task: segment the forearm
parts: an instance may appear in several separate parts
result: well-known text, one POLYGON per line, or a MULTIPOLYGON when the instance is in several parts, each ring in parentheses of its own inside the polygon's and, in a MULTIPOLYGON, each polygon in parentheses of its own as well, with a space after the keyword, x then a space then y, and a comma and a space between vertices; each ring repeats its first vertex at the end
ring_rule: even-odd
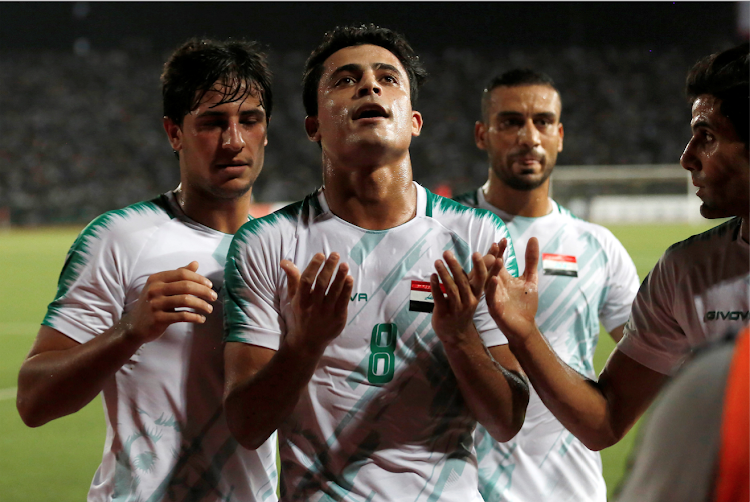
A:
POLYGON ((529 387, 522 374, 506 369, 494 359, 484 345, 475 329, 468 336, 454 343, 444 343, 447 356, 466 404, 478 422, 482 424, 497 441, 504 442, 510 440, 520 429, 523 423, 529 398, 529 387))
POLYGON ((259 448, 268 438, 293 411, 316 368, 322 354, 322 350, 306 350, 291 346, 283 341, 277 352, 256 372, 239 377, 234 376, 238 373, 238 367, 248 360, 239 351, 253 350, 249 347, 235 347, 235 352, 228 347, 226 361, 228 374, 225 404, 228 425, 232 433, 239 443, 249 449, 259 448))
POLYGON ((69 342, 62 348, 46 350, 31 354, 21 366, 18 379, 17 406, 21 418, 28 426, 35 427, 42 425, 54 419, 74 413, 93 400, 103 388, 105 384, 132 356, 141 345, 129 336, 126 322, 121 322, 86 343, 78 344, 51 328, 43 327, 48 336, 64 337, 69 342))
POLYGON ((544 404, 563 425, 589 448, 593 450, 600 450, 618 442, 632 425, 624 416, 612 412, 607 396, 598 383, 587 378, 571 368, 558 357, 541 333, 536 329, 524 340, 512 341, 510 347, 544 404))

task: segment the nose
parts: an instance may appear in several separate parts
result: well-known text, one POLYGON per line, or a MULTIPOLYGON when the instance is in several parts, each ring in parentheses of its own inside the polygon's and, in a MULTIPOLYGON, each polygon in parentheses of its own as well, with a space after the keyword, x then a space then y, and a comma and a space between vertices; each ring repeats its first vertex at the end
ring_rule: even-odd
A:
POLYGON ((379 86, 376 78, 374 72, 370 71, 366 71, 362 76, 358 90, 358 96, 365 96, 370 94, 374 94, 381 95, 381 87, 379 86))
POLYGON ((240 124, 236 121, 231 121, 222 134, 222 147, 229 150, 235 151, 239 151, 243 149, 245 145, 245 142, 240 129, 240 124))
POLYGON ((535 126, 532 119, 530 117, 519 130, 518 133, 518 140, 520 144, 525 145, 532 148, 541 145, 541 138, 539 130, 535 126))
POLYGON ((699 160, 695 154, 694 138, 691 138, 684 150, 680 158, 680 163, 683 168, 689 171, 700 170, 701 166, 699 160))

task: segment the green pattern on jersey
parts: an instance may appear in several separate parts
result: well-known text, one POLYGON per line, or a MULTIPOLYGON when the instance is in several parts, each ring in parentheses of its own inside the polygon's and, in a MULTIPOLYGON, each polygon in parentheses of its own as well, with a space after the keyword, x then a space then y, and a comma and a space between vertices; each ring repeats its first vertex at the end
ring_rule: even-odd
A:
POLYGON ((156 214, 160 212, 167 212, 164 205, 164 201, 160 198, 137 203, 122 209, 110 211, 101 215, 93 220, 83 229, 74 242, 69 251, 58 281, 58 287, 55 299, 49 306, 42 324, 52 327, 53 320, 59 312, 61 307, 57 302, 66 294, 90 259, 90 246, 93 241, 99 238, 103 231, 109 229, 117 219, 126 219, 138 215, 156 214))
MULTIPOLYGON (((577 305, 589 306, 601 304, 600 298, 606 297, 607 289, 597 290, 596 282, 590 279, 600 270, 606 266, 606 255, 598 240, 592 234, 583 234, 578 238, 586 242, 583 246, 585 252, 577 257, 578 269, 578 282, 581 286, 570 293, 553 310, 552 305, 562 297, 564 292, 570 285, 571 277, 559 276, 548 280, 548 285, 540 294, 538 311, 547 313, 546 317, 539 325, 541 332, 558 330, 561 324, 570 320, 570 309, 577 305)), ((571 358, 567 363, 574 369, 591 377, 595 373, 590 361, 598 339, 599 326, 598 311, 588 308, 586 312, 574 317, 576 325, 570 327, 567 331, 575 335, 567 340, 568 348, 571 358)), ((555 251, 559 249, 559 242, 566 229, 562 226, 541 252, 555 251)))
POLYGON ((384 230, 382 231, 367 231, 360 241, 353 247, 349 253, 349 255, 356 264, 361 266, 367 257, 387 234, 388 230, 384 230))

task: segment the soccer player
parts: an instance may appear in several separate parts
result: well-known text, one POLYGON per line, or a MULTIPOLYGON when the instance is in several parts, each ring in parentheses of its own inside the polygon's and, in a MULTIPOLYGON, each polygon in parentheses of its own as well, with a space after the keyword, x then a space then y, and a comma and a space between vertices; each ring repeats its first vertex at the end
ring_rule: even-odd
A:
MULTIPOLYGON (((516 252, 523 255, 530 237, 538 237, 543 254, 539 284, 539 309, 535 319, 553 351, 572 369, 591 379, 595 378, 593 357, 599 334, 600 321, 617 342, 621 337, 639 283, 635 266, 620 242, 606 228, 578 219, 549 197, 550 176, 563 145, 563 126, 560 121, 561 99, 552 79, 545 74, 527 69, 515 69, 492 79, 482 96, 482 120, 475 124, 475 140, 478 147, 487 152, 490 166, 488 180, 484 186, 456 198, 460 203, 489 210, 501 217, 509 229, 516 252)), ((486 501, 575 500, 579 502, 606 502, 606 492, 599 453, 590 451, 549 412, 532 387, 529 406, 523 428, 512 442, 501 443, 493 440, 481 425, 476 428, 475 440, 479 466, 480 491, 486 501)))
MULTIPOLYGON (((487 271, 481 255, 509 236, 502 222, 489 212, 471 209, 437 196, 413 182, 408 145, 422 129, 422 116, 412 108, 425 72, 405 38, 387 29, 367 25, 337 28, 327 34, 306 62, 303 96, 307 136, 321 147, 324 186, 296 204, 243 226, 232 241, 225 274, 227 288, 226 407, 230 428, 241 443, 254 448, 279 428, 283 500, 416 501, 480 501, 471 435, 478 419, 497 440, 510 440, 521 427, 529 391, 500 331, 488 315, 482 293, 487 271)), ((510 268, 515 266, 511 247, 495 246, 492 256, 504 256, 510 268)))
POLYGON ((162 80, 165 131, 179 161, 181 186, 152 200, 107 213, 93 220, 79 235, 68 254, 60 279, 56 298, 49 307, 34 344, 20 370, 17 403, 23 421, 32 428, 79 410, 101 392, 104 400, 107 430, 102 462, 93 479, 88 501, 133 500, 276 501, 275 445, 272 437, 253 451, 239 446, 229 432, 222 404, 224 379, 223 375, 222 306, 218 298, 222 288, 224 263, 232 235, 248 218, 252 186, 262 168, 272 106, 271 75, 264 56, 256 43, 191 40, 174 52, 165 65, 162 80))
MULTIPOLYGON (((750 318, 750 255, 748 247, 750 207, 750 167, 748 123, 750 87, 747 82, 750 72, 748 43, 698 61, 687 76, 687 93, 692 105, 692 136, 681 157, 682 166, 689 171, 702 201, 701 214, 708 218, 734 217, 715 228, 671 246, 641 285, 622 339, 609 359, 597 382, 572 370, 555 354, 534 322, 537 275, 527 267, 523 279, 514 279, 501 267, 501 261, 493 265, 487 289, 487 300, 491 313, 508 337, 512 349, 545 404, 561 422, 590 449, 602 449, 615 443, 626 433, 651 402, 670 374, 691 348, 740 328, 750 318)), ((537 240, 530 240, 527 250, 527 262, 537 263, 539 250, 537 240)))

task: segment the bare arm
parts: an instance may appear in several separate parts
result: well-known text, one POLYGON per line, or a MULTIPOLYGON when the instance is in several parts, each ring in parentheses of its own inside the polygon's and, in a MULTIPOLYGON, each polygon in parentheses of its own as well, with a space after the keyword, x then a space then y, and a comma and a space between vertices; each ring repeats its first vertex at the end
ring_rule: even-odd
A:
POLYGON ((617 343, 623 338, 624 334, 624 324, 612 329, 609 333, 613 340, 617 343))
POLYGON ((102 389, 104 385, 132 356, 140 346, 159 337, 170 324, 177 322, 190 322, 203 323, 213 307, 208 303, 216 299, 216 293, 212 291, 210 281, 196 272, 199 263, 193 262, 186 267, 151 275, 134 308, 112 327, 86 343, 81 344, 50 327, 42 326, 29 354, 20 369, 18 381, 17 407, 23 422, 32 427, 40 426, 54 419, 76 412, 90 402, 102 389), (174 310, 178 308, 192 308, 200 313, 174 310))
POLYGON ((584 377, 565 364, 554 352, 538 329, 534 321, 537 305, 537 282, 538 240, 531 238, 527 247, 525 275, 517 280, 509 275, 500 260, 493 266, 487 286, 487 299, 490 312, 509 340, 510 347, 546 406, 566 428, 592 450, 601 450, 619 441, 646 409, 668 377, 641 365, 615 349, 597 383, 584 377))
POLYGON ((433 296, 435 300, 432 323, 436 333, 443 343, 450 365, 457 379, 462 395, 473 415, 497 441, 508 441, 519 431, 523 423, 529 396, 529 389, 520 366, 507 346, 498 346, 487 350, 473 323, 473 317, 487 277, 487 268, 477 252, 472 257, 474 264, 471 276, 467 276, 451 252, 445 252, 444 257, 453 277, 441 261, 436 262, 437 273, 431 279, 433 296), (446 288, 446 297, 442 296, 437 279, 438 275, 446 288))
POLYGON ((309 382, 328 343, 339 335, 345 326, 348 305, 353 283, 346 264, 342 264, 331 282, 339 257, 335 252, 326 260, 323 254, 316 254, 301 276, 292 262, 284 260, 281 265, 287 274, 289 293, 297 331, 288 333, 282 340, 278 351, 241 343, 227 343, 225 350, 226 381, 225 386, 225 406, 229 428, 238 442, 247 448, 254 449, 260 446, 293 411, 305 387, 309 382))

